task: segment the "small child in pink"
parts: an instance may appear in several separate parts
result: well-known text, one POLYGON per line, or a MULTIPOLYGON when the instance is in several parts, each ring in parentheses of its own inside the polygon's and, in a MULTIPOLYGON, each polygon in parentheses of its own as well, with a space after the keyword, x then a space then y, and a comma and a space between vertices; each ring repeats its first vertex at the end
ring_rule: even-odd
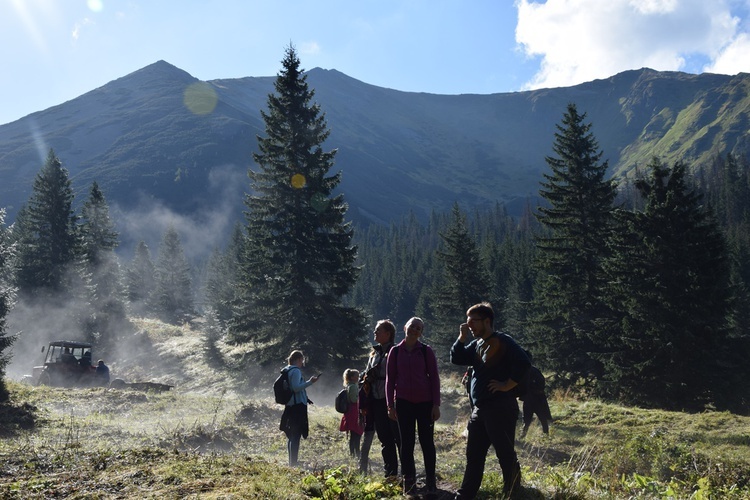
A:
POLYGON ((349 447, 350 455, 359 459, 360 453, 360 442, 364 429, 360 422, 359 413, 359 405, 358 401, 359 389, 358 385, 359 373, 357 369, 345 369, 343 376, 343 385, 347 390, 349 404, 347 412, 343 415, 340 425, 340 431, 345 431, 349 432, 349 447))

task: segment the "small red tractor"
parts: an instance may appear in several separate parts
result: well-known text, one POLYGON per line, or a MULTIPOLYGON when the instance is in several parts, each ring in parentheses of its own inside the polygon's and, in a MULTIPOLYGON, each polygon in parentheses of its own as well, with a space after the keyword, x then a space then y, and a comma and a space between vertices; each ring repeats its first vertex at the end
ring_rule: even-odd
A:
MULTIPOLYGON (((33 368, 33 381, 38 385, 45 385, 61 387, 73 387, 107 385, 108 381, 99 380, 96 374, 96 367, 92 365, 92 344, 85 342, 59 340, 50 342, 47 348, 44 364, 33 368)), ((42 348, 42 353, 46 350, 42 348)))

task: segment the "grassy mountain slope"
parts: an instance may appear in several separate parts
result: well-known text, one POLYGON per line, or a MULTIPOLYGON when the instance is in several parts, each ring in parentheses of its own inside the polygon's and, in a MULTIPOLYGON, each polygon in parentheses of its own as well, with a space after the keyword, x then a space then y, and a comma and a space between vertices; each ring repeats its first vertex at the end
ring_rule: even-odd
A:
POLYGON ((642 127, 639 137, 624 148, 616 169, 618 173, 625 174, 632 173, 633 166, 647 164, 654 155, 670 163, 682 160, 699 164, 710 162, 713 156, 726 153, 747 154, 750 137, 750 79, 746 73, 727 79, 717 75, 704 76, 722 83, 691 89, 692 100, 682 99, 663 100, 656 103, 643 103, 648 95, 670 96, 680 91, 672 86, 654 89, 661 82, 650 79, 642 82, 633 98, 624 102, 625 109, 636 109, 648 105, 654 106, 650 120, 642 127))

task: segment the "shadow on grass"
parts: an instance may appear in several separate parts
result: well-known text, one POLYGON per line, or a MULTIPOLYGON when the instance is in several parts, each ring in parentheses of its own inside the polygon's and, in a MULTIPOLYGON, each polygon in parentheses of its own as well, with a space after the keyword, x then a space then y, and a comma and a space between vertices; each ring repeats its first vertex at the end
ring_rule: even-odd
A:
POLYGON ((38 419, 36 414, 37 408, 29 403, 15 404, 11 402, 0 403, 0 437, 6 438, 16 436, 19 432, 34 429, 38 419))

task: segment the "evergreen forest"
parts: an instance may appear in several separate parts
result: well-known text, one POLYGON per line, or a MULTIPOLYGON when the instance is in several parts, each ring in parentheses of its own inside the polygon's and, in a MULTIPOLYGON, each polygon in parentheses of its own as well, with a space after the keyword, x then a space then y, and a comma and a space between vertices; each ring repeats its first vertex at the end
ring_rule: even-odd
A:
POLYGON ((200 318, 205 326, 207 353, 220 342, 243 347, 225 368, 239 377, 248 365, 275 366, 294 348, 303 349, 317 369, 363 365, 375 321, 389 317, 400 329, 412 315, 425 319, 425 342, 433 345, 446 372, 464 370, 448 365, 448 352, 469 305, 488 300, 496 311, 495 328, 509 333, 533 355, 534 363, 545 372, 552 387, 639 406, 691 411, 718 409, 747 414, 750 407, 750 365, 745 361, 750 349, 750 160, 718 153, 708 165, 665 164, 656 156, 631 179, 611 179, 587 113, 570 102, 549 142, 553 145, 539 189, 541 205, 529 203, 522 217, 510 217, 502 205, 466 212, 458 199, 448 213, 432 213, 426 222, 413 215, 386 225, 355 226, 347 218, 346 193, 337 191, 341 175, 335 168, 335 151, 322 149, 329 131, 292 46, 288 48, 263 118, 266 128, 250 170, 244 209, 245 218, 204 263, 187 260, 178 230, 171 226, 154 252, 141 240, 130 257, 117 254, 118 236, 105 196, 94 181, 85 201, 76 202, 63 161, 51 150, 34 182, 32 195, 10 226, 0 211, 0 373, 6 368, 14 345, 37 345, 34 323, 53 317, 112 357, 119 340, 134 333, 129 317, 151 317, 177 325, 200 318))

